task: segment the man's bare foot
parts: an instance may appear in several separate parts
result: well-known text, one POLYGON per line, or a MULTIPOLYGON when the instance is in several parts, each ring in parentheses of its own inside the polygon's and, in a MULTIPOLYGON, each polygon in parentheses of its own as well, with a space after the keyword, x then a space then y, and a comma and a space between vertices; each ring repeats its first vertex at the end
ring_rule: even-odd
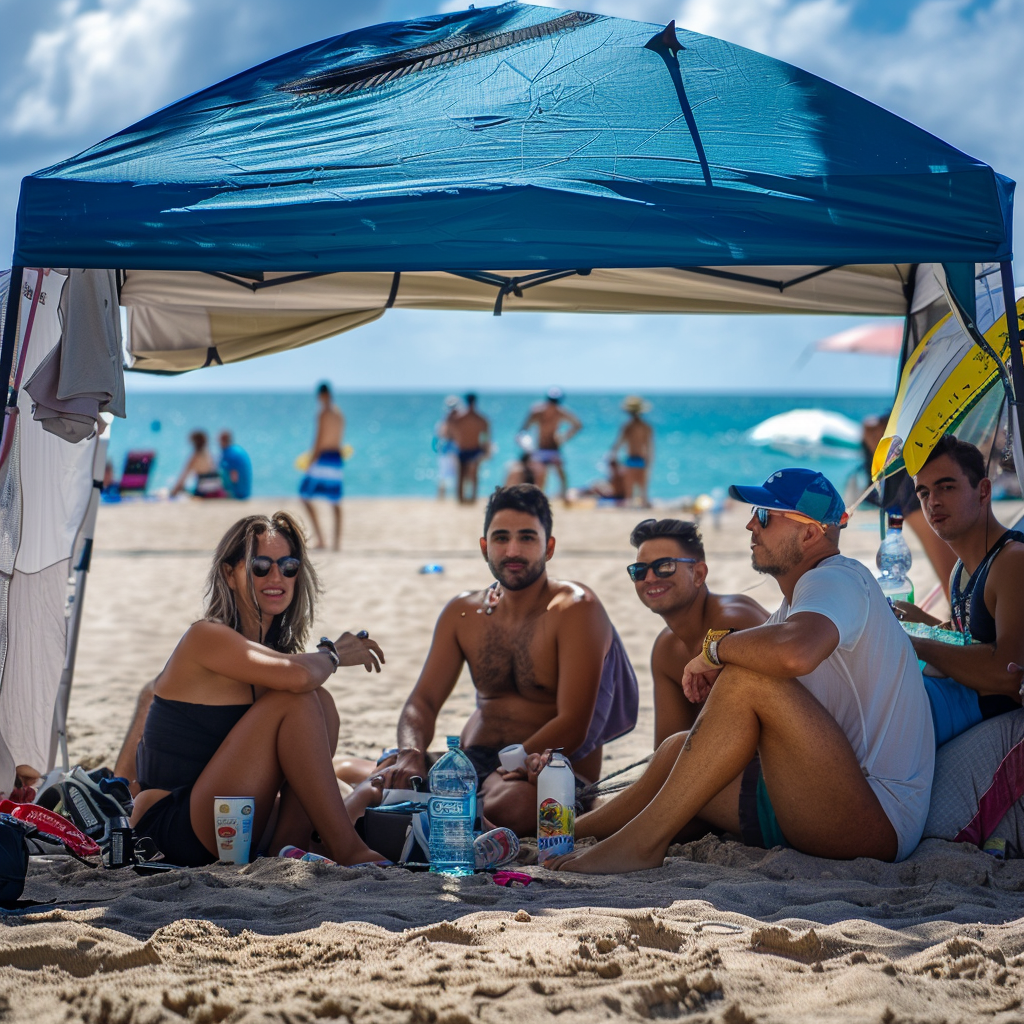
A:
POLYGON ((617 874, 661 867, 664 861, 664 851, 653 854, 646 854, 635 847, 629 839, 621 832, 595 845, 554 859, 546 865, 549 869, 597 874, 617 874))

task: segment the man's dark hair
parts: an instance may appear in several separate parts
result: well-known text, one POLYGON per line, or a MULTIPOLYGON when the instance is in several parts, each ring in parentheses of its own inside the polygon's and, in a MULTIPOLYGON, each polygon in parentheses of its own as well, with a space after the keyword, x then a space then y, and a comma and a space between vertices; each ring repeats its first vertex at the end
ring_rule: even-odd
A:
POLYGON ((949 456, 957 465, 967 478, 972 488, 977 488, 981 480, 986 477, 985 459, 981 452, 974 444, 958 439, 955 435, 947 434, 942 436, 924 464, 926 466, 942 456, 949 456))
POLYGON ((331 390, 330 385, 326 382, 322 382, 319 386, 317 390, 317 395, 322 396, 327 395, 329 398, 331 395, 331 390))
POLYGON ((705 553, 700 530, 694 522, 671 519, 654 520, 648 519, 643 521, 634 528, 630 537, 630 543, 637 548, 647 541, 658 538, 669 538, 675 541, 686 554, 697 558, 701 561, 705 561, 705 553))
POLYGON ((551 538, 553 523, 553 517, 549 502, 542 490, 533 484, 520 484, 507 487, 496 487, 490 497, 485 511, 484 528, 484 536, 486 536, 495 514, 500 511, 510 509, 526 513, 535 517, 541 522, 546 538, 551 538))
POLYGON ((474 407, 477 401, 477 394, 472 392, 465 395, 465 400, 466 404, 470 407, 474 407))

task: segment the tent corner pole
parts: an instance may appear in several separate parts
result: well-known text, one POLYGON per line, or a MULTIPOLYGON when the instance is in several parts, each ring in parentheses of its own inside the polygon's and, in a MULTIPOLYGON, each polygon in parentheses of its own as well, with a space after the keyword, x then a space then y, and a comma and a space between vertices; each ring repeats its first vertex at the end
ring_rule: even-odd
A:
POLYGON ((0 341, 0 379, 4 386, 4 418, 3 429, 6 434, 8 410, 12 397, 10 390, 18 332, 18 315, 25 268, 21 266, 12 266, 5 314, 3 335, 0 341))
MULTIPOLYGON (((1013 399, 1012 407, 1015 413, 1013 426, 1018 438, 1024 443, 1024 358, 1021 351, 1021 339, 1018 321, 1014 283, 1011 262, 1007 260, 1000 263, 1001 279, 1006 317, 1008 343, 1010 351, 1010 374, 1012 383, 1013 399)), ((1024 488, 1024 466, 1017 466, 1018 478, 1024 488)))

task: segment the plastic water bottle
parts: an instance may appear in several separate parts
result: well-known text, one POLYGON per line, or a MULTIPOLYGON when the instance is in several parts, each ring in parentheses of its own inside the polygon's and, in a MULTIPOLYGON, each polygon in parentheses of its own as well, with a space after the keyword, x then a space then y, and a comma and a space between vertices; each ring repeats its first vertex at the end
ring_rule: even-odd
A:
POLYGON ((914 603, 914 588, 908 574, 912 563, 912 556, 908 545, 902 533, 903 519, 902 515, 889 511, 887 519, 887 530, 876 555, 876 565, 880 573, 878 581, 883 593, 892 601, 903 601, 914 603))
POLYGON ((472 763, 459 746, 459 736, 449 736, 447 740, 448 750, 429 771, 430 798, 428 802, 430 871, 450 875, 470 875, 474 872, 475 860, 473 843, 475 836, 477 775, 472 763))
POLYGON ((543 865, 553 858, 574 851, 575 796, 575 776, 568 759, 560 752, 555 752, 538 777, 537 789, 538 827, 538 862, 543 865))

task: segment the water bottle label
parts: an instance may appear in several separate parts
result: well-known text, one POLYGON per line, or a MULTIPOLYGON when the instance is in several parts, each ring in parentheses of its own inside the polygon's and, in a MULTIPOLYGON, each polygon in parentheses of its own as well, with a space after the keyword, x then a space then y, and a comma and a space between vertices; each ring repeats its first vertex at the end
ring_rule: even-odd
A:
POLYGON ((469 812, 468 800, 446 797, 432 796, 429 801, 429 813, 431 818, 455 818, 467 816, 469 812))
POLYGON ((541 863, 553 857, 572 852, 574 847, 574 834, 575 810, 573 806, 564 805, 554 799, 550 798, 543 801, 538 809, 538 856, 541 863))
POLYGON ((541 864, 552 858, 574 852, 574 837, 570 835, 558 835, 556 836, 544 836, 538 837, 538 858, 541 864))

